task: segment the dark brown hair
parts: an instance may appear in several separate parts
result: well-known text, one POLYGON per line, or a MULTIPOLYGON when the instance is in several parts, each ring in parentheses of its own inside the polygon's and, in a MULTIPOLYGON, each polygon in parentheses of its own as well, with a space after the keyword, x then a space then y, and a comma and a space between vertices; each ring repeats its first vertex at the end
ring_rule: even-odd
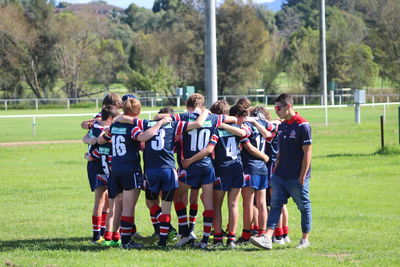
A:
POLYGON ((210 111, 215 114, 227 115, 229 112, 229 104, 224 100, 219 100, 215 102, 211 105, 210 111))

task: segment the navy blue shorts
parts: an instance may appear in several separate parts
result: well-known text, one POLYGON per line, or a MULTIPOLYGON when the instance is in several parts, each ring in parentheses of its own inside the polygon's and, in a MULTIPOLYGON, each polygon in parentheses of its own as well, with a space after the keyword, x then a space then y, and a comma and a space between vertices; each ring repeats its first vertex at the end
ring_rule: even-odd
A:
POLYGON ((244 177, 243 173, 236 173, 234 174, 229 176, 225 176, 217 177, 215 182, 214 183, 214 190, 227 191, 228 191, 233 188, 243 188, 245 184, 244 181, 244 177))
POLYGON ((88 178, 90 186, 92 193, 97 188, 100 186, 106 186, 107 184, 107 177, 104 173, 103 167, 102 166, 100 162, 92 161, 88 161, 87 168, 88 178))
POLYGON ((141 188, 143 181, 142 174, 141 170, 135 170, 137 171, 132 171, 128 173, 124 173, 112 172, 112 177, 110 185, 110 190, 112 191, 112 195, 116 196, 124 190, 128 191, 134 189, 141 188))
POLYGON ((190 165, 188 169, 186 169, 186 179, 185 183, 189 185, 193 188, 198 188, 202 186, 207 184, 214 183, 216 179, 216 178, 213 166, 207 167, 199 167, 194 165, 190 165))
POLYGON ((262 190, 267 188, 268 186, 268 176, 266 175, 247 174, 246 174, 244 174, 244 177, 245 183, 244 187, 251 187, 255 189, 256 190, 262 190))
POLYGON ((145 171, 145 177, 148 183, 149 188, 152 192, 157 193, 161 191, 165 192, 168 191, 178 188, 178 178, 176 170, 171 168, 163 168, 161 169, 149 169, 145 171))

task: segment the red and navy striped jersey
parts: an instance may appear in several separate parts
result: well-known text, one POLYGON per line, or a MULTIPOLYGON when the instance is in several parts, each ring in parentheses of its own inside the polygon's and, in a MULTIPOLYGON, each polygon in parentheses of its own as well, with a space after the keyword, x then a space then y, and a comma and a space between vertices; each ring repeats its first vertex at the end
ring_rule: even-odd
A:
MULTIPOLYGON (((171 168, 175 169, 174 149, 175 143, 175 139, 174 141, 176 135, 182 135, 187 128, 188 122, 182 121, 174 121, 170 123, 165 125, 164 125, 157 131, 156 135, 146 142, 144 153, 144 159, 145 169, 150 169, 171 168)), ((150 128, 155 125, 158 121, 144 121, 141 130, 144 131, 150 128)))
MULTIPOLYGON (((230 176, 234 173, 242 173, 243 171, 239 146, 241 138, 230 133, 230 132, 223 129, 215 129, 210 141, 210 144, 215 145, 214 154, 215 154, 214 161, 215 172, 218 177, 225 176, 230 176), (232 166, 236 166, 236 169, 232 169, 232 166), (235 164, 239 162, 241 164, 235 164)), ((240 128, 240 125, 232 125, 232 126, 240 128)))
MULTIPOLYGON (((300 174, 302 162, 304 154, 302 147, 304 145, 308 145, 312 144, 311 129, 309 123, 296 112, 296 115, 289 120, 286 120, 280 124, 278 129, 279 147, 279 163, 275 172, 279 176, 286 179, 298 179, 300 174)), ((306 178, 310 177, 311 171, 311 166, 306 174, 306 178)))
MULTIPOLYGON (((252 155, 244 148, 242 151, 242 161, 244 169, 244 173, 247 174, 268 175, 268 171, 265 162, 259 158, 252 155)), ((259 131, 256 126, 249 122, 245 122, 244 124, 248 131, 248 136, 240 141, 243 144, 249 142, 261 152, 265 153, 265 149, 266 141, 265 139, 259 131)), ((269 131, 274 131, 275 129, 274 125, 264 120, 257 120, 262 125, 269 131)))
MULTIPOLYGON (((100 162, 106 175, 110 175, 111 154, 112 144, 110 143, 100 145, 98 144, 93 145, 89 145, 89 153, 96 161, 100 162)), ((96 122, 91 129, 88 134, 90 137, 94 137, 98 138, 102 132, 102 131, 106 131, 108 129, 107 125, 106 127, 101 126, 99 122, 96 122)))
MULTIPOLYGON (((188 131, 184 132, 182 136, 180 148, 181 157, 187 159, 191 157, 200 151, 205 148, 209 141, 214 130, 223 122, 225 118, 223 115, 209 114, 207 117, 205 122, 201 128, 195 129, 188 131)), ((196 111, 191 113, 185 113, 177 114, 175 117, 176 120, 185 121, 195 121, 200 114, 196 111)), ((211 160, 209 156, 198 161, 193 164, 200 167, 207 167, 212 166, 211 160)))
POLYGON ((130 173, 134 171, 140 170, 140 156, 139 151, 140 147, 139 143, 136 139, 141 130, 138 124, 143 122, 140 120, 134 120, 134 124, 128 124, 116 122, 111 125, 109 131, 106 131, 104 138, 112 141, 112 173, 120 174, 121 173, 130 173))

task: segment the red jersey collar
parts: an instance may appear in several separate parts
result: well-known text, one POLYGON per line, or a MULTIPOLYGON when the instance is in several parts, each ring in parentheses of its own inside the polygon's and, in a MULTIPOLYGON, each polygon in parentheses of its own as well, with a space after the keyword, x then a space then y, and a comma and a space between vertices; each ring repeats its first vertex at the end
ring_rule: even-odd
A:
POLYGON ((285 122, 289 125, 290 125, 297 120, 300 116, 297 111, 296 113, 295 111, 295 116, 294 116, 289 120, 285 120, 285 122))

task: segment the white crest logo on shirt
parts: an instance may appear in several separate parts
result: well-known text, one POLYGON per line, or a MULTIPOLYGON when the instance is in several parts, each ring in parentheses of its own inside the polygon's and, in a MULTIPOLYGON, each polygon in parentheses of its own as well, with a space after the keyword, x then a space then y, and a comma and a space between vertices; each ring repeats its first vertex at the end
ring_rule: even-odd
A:
POLYGON ((296 134, 295 130, 292 130, 289 135, 289 138, 295 139, 296 138, 296 134))

